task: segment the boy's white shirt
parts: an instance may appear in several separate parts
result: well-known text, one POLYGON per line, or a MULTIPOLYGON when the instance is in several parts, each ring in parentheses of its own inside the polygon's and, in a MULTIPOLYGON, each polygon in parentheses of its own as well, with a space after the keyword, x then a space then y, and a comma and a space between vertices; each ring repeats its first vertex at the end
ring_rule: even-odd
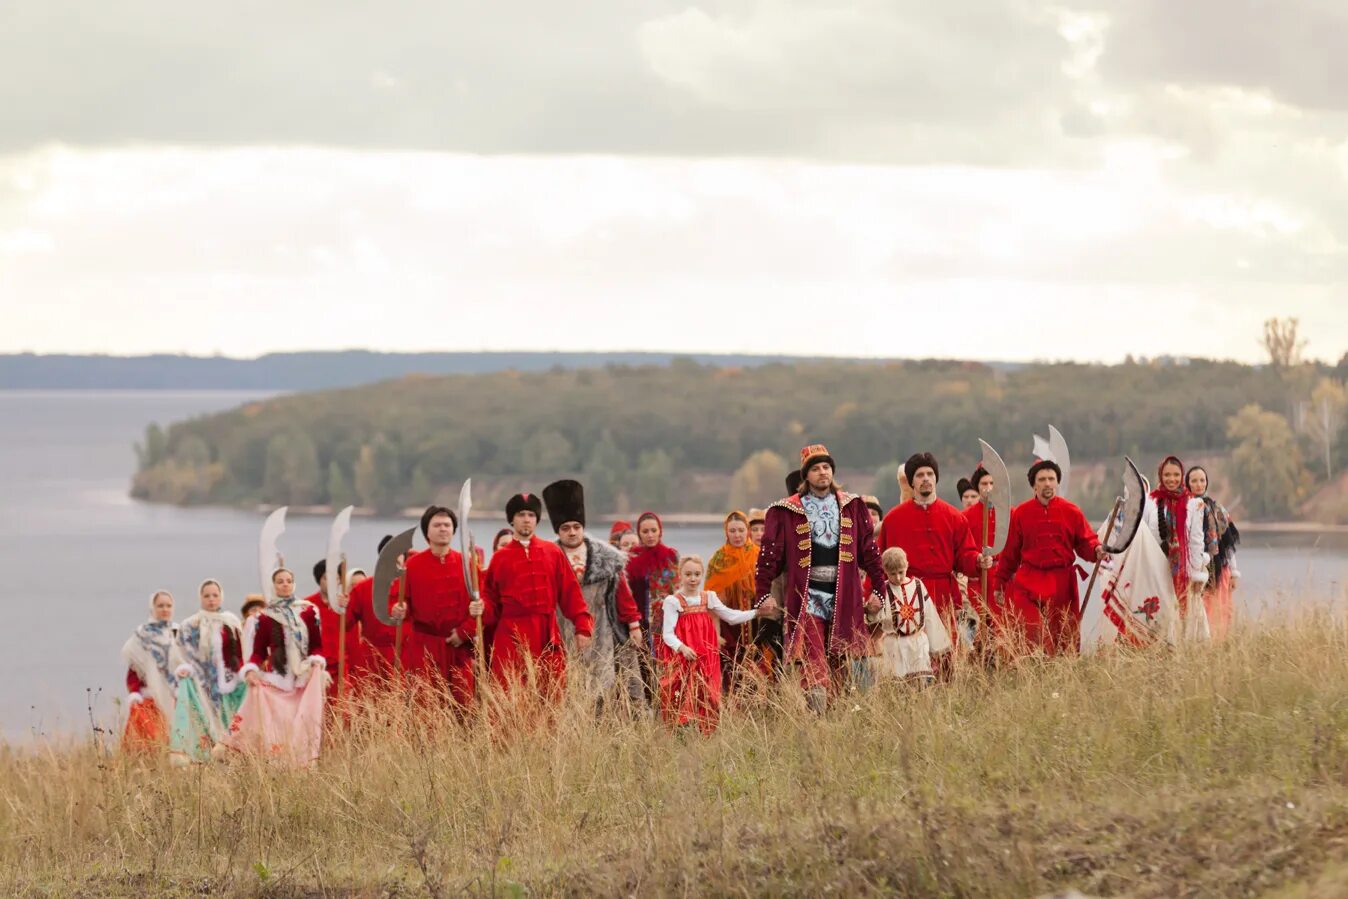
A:
MULTIPOLYGON (((885 629, 881 637, 881 659, 900 669, 886 673, 901 677, 913 673, 927 673, 931 671, 930 656, 943 654, 951 650, 952 644, 949 634, 929 594, 919 579, 910 577, 901 582, 904 588, 915 587, 922 599, 924 619, 923 631, 906 637, 885 629), (892 641, 893 651, 887 653, 884 645, 892 641)), ((892 602, 895 597, 896 585, 887 581, 886 586, 892 602)), ((872 623, 883 618, 883 610, 877 615, 867 615, 867 620, 872 623)))

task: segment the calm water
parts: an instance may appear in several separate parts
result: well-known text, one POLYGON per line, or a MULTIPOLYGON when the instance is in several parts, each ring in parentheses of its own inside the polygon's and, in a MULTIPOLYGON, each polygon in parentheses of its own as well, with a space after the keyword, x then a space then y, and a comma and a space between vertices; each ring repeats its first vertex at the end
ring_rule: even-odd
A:
MULTIPOLYGON (((231 392, 0 392, 0 419, 7 426, 0 447, 0 565, 12 575, 5 599, 8 622, 0 655, 0 734, 12 740, 88 731, 91 713, 102 724, 117 719, 115 700, 125 693, 119 650, 133 627, 144 619, 150 592, 163 587, 177 596, 179 619, 195 610, 195 586, 205 577, 216 577, 225 585, 227 606, 236 610, 244 594, 257 591, 256 540, 262 516, 243 511, 162 507, 134 502, 126 496, 135 461, 132 446, 150 422, 166 423, 235 406, 260 394, 231 392)), ((1348 578, 1348 539, 1327 537, 1247 538, 1239 563, 1245 577, 1239 596, 1251 614, 1267 615, 1305 600, 1341 601, 1348 578)), ((314 589, 307 571, 325 551, 328 520, 292 517, 281 544, 306 593, 314 589)), ((347 546, 354 563, 372 570, 377 539, 413 522, 355 519, 347 546)), ((667 541, 682 551, 708 555, 721 541, 718 527, 670 527, 667 541)), ((499 524, 475 519, 473 526, 480 542, 487 542, 499 524)))

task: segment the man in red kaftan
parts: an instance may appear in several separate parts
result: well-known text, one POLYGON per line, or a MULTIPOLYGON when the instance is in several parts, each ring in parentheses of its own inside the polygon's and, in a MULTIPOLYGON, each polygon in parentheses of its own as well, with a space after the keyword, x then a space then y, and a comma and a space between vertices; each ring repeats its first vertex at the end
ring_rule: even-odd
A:
POLYGON ((929 453, 919 453, 908 459, 904 467, 906 477, 913 490, 912 498, 901 502, 885 516, 880 529, 878 541, 881 551, 896 546, 904 550, 908 558, 909 574, 921 580, 948 630, 952 627, 961 599, 955 574, 959 573, 976 580, 985 564, 963 513, 935 495, 940 472, 937 460, 929 453))
POLYGON ((405 608, 394 606, 394 616, 406 613, 423 648, 425 669, 436 671, 448 684, 452 698, 461 707, 470 706, 474 693, 474 639, 477 621, 469 611, 469 596, 464 576, 462 555, 450 546, 458 524, 454 511, 432 504, 421 517, 421 529, 429 548, 408 558, 403 575, 406 582, 405 608))
MULTIPOLYGON (((328 577, 326 559, 321 559, 313 566, 313 575, 319 591, 304 598, 318 610, 320 628, 324 638, 322 652, 330 678, 327 689, 329 701, 334 699, 338 692, 339 662, 339 633, 341 622, 341 615, 330 607, 327 601, 327 585, 328 577)), ((353 666, 359 666, 361 649, 358 631, 348 616, 345 635, 346 647, 345 651, 346 681, 350 687, 353 666)), ((340 570, 335 576, 345 578, 345 570, 340 570)))
POLYGON ((550 700, 560 699, 565 682, 566 652, 558 622, 558 610, 575 628, 575 648, 582 654, 588 649, 595 625, 570 562, 559 545, 536 537, 535 531, 543 503, 537 494, 523 493, 510 498, 505 511, 514 536, 496 552, 482 582, 482 599, 469 605, 469 614, 482 613, 484 625, 495 625, 491 658, 491 673, 498 684, 509 689, 532 681, 539 694, 550 700))
MULTIPOLYGON (((347 610, 349 626, 354 629, 359 624, 361 643, 359 662, 352 671, 358 688, 369 678, 387 678, 392 676, 395 670, 394 658, 396 643, 396 628, 383 623, 375 613, 373 592, 374 578, 367 578, 351 586, 348 598, 347 610)), ((385 608, 392 611, 398 595, 399 579, 394 579, 384 600, 385 608)), ((406 668, 409 658, 409 641, 403 641, 401 667, 406 668)), ((385 535, 378 544, 377 555, 391 539, 393 535, 385 535)))
MULTIPOLYGON (((969 481, 978 494, 980 500, 962 511, 973 539, 982 548, 989 548, 997 529, 997 510, 988 504, 994 484, 994 477, 980 464, 969 481), (987 509, 986 536, 984 530, 984 509, 987 509)), ((1001 586, 996 576, 996 567, 999 557, 994 557, 988 573, 988 599, 982 596, 982 576, 969 578, 967 588, 970 601, 981 617, 992 610, 996 605, 1001 586)))
POLYGON ((1022 637, 1028 650, 1042 649, 1047 655, 1075 652, 1079 645, 1081 613, 1078 601, 1077 556, 1093 561, 1107 559, 1107 554, 1079 507, 1056 495, 1061 471, 1055 462, 1044 460, 1031 467, 1027 476, 1036 496, 1012 509, 1006 546, 998 559, 997 578, 1005 587, 1005 605, 998 624, 1011 638, 1022 637))

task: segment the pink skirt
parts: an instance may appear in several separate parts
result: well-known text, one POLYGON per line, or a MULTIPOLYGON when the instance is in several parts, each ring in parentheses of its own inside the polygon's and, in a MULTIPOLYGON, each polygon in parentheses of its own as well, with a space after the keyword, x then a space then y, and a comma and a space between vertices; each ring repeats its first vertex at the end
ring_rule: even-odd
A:
POLYGON ((300 767, 312 764, 319 756, 322 736, 325 696, 324 677, 316 671, 303 688, 285 691, 269 684, 249 688, 242 705, 230 724, 229 735, 221 742, 229 748, 246 754, 275 759, 300 767))

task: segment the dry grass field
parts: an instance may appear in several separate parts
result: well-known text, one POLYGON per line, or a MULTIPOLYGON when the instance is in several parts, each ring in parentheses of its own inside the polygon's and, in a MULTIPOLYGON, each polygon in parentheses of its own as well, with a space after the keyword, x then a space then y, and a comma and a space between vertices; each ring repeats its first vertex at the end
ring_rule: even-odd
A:
POLYGON ((947 686, 920 692, 882 689, 844 698, 823 718, 813 718, 793 692, 730 708, 713 738, 677 733, 647 721, 601 720, 573 705, 552 726, 512 734, 387 702, 330 733, 317 769, 293 772, 250 761, 182 770, 109 751, 97 737, 72 745, 0 750, 0 894, 11 896, 158 896, 761 895, 1035 896, 1073 889, 1091 896, 1348 896, 1348 624, 1326 615, 1184 651, 1117 652, 1090 659, 1034 660, 991 676, 969 671, 947 686))

